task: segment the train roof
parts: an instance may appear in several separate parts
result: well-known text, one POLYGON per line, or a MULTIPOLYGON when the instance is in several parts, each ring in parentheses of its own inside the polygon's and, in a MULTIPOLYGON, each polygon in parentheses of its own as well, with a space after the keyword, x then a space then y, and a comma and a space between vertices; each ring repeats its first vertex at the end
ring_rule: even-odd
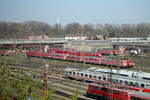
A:
MULTIPOLYGON (((83 71, 79 71, 79 73, 88 74, 93 75, 97 75, 95 74, 100 75, 101 75, 101 73, 97 73, 93 71, 89 70, 81 70, 83 71)), ((106 73, 105 75, 107 75, 106 73)))
MULTIPOLYGON (((142 77, 141 79, 137 78, 133 78, 129 76, 126 76, 131 74, 132 75, 130 71, 129 70, 129 74, 128 71, 123 70, 121 73, 117 74, 112 74, 112 78, 122 79, 130 81, 131 80, 136 82, 140 80, 143 82, 150 83, 150 80, 143 79, 144 78, 148 78, 149 79, 150 75, 150 73, 145 73, 139 74, 143 76, 142 77)), ((72 69, 73 70, 67 70, 70 71, 74 71, 80 73, 91 75, 98 76, 110 76, 110 69, 104 69, 104 72, 96 71, 98 70, 94 67, 93 69, 93 67, 88 70, 78 70, 80 69, 76 70, 72 69)), ((119 73, 117 71, 119 70, 114 70, 112 70, 117 72, 115 73, 119 73)), ((136 73, 135 74, 136 76, 136 73)))
POLYGON ((76 71, 80 69, 74 68, 65 68, 65 71, 76 71))
POLYGON ((98 68, 94 70, 97 72, 101 72, 108 73, 121 74, 132 76, 133 74, 137 76, 144 77, 149 77, 150 79, 150 73, 142 72, 133 71, 125 70, 114 70, 106 69, 98 68))

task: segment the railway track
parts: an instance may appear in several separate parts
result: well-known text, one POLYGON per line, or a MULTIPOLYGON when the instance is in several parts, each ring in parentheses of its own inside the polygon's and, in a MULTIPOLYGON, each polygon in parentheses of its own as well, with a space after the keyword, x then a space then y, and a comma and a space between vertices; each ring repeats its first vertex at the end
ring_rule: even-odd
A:
MULTIPOLYGON (((18 59, 19 60, 15 60, 11 58, 11 56, 7 58, 9 62, 10 63, 15 64, 19 64, 17 65, 21 64, 23 67, 23 65, 28 66, 40 67, 44 65, 42 64, 44 64, 46 60, 47 64, 48 62, 50 66, 57 66, 65 68, 66 67, 74 67, 74 66, 78 68, 83 68, 83 64, 81 63, 69 62, 57 60, 45 59, 41 58, 29 57, 29 59, 25 58, 18 57, 14 57, 18 59)), ((99 65, 97 65, 86 64, 85 63, 86 67, 89 67, 94 66, 92 67, 97 66, 99 65)))
POLYGON ((84 93, 85 93, 85 92, 87 89, 87 84, 84 84, 80 82, 81 83, 77 82, 79 83, 75 82, 76 83, 71 82, 71 80, 64 79, 60 79, 56 78, 58 79, 54 78, 51 78, 47 81, 52 82, 57 85, 58 85, 58 84, 72 88, 79 90, 84 93), (56 80, 57 80, 57 81, 56 82, 56 80), (62 84, 60 84, 60 83, 61 83, 62 84), (80 85, 79 86, 79 84, 80 84, 80 85), (82 84, 84 85, 81 85, 82 84))
MULTIPOLYGON (((53 89, 56 90, 54 94, 53 93, 54 97, 60 98, 57 100, 61 100, 61 98, 61 97, 65 99, 62 99, 62 100, 66 99, 64 100, 71 100, 71 99, 74 95, 75 97, 76 91, 79 92, 78 99, 79 100, 94 100, 91 98, 86 97, 87 85, 86 83, 82 83, 80 82, 67 79, 64 78, 64 71, 65 73, 64 69, 67 67, 69 67, 73 65, 69 65, 74 63, 72 61, 71 63, 66 65, 67 64, 64 64, 60 65, 62 64, 57 65, 57 63, 53 63, 50 61, 48 61, 49 65, 48 70, 48 76, 47 74, 48 80, 48 85, 49 89, 53 89)), ((34 70, 39 74, 43 75, 44 71, 44 68, 45 64, 43 61, 42 63, 39 61, 40 62, 32 61, 32 57, 30 60, 24 61, 20 63, 10 63, 14 61, 9 61, 9 64, 15 73, 17 73, 17 70, 24 70, 26 72, 30 72, 28 71, 34 70)), ((81 69, 84 67, 76 65, 78 66, 75 66, 80 69, 81 69)))
MULTIPOLYGON (((64 89, 62 90, 59 88, 58 90, 54 92, 55 94, 63 96, 68 98, 72 98, 74 95, 74 93, 71 93, 67 91, 64 91, 64 89)), ((81 95, 76 98, 79 100, 94 100, 94 99, 86 97, 87 96, 81 96, 81 95)))
MULTIPOLYGON (((70 93, 70 92, 59 89, 60 90, 55 91, 54 93, 58 95, 60 95, 64 97, 67 97, 67 100, 70 99, 71 100, 70 97, 71 99, 74 95, 74 93, 70 93)), ((80 100, 94 100, 94 99, 83 96, 78 96, 77 99, 80 100)), ((50 87, 49 89, 51 89, 50 87)))
MULTIPOLYGON (((78 100, 94 100, 91 98, 86 97, 87 83, 82 83, 80 82, 67 79, 64 78, 64 73, 63 69, 65 68, 60 67, 60 68, 59 70, 57 66, 56 68, 51 66, 51 67, 48 68, 48 83, 49 89, 53 89, 56 90, 54 94, 55 94, 56 98, 58 94, 58 98, 60 99, 57 100, 62 100, 59 98, 63 97, 68 100, 74 96, 77 90, 77 92, 79 92, 78 100)), ((14 66, 13 69, 13 70, 17 72, 18 69, 22 69, 26 71, 36 70, 40 74, 42 75, 43 71, 43 68, 39 68, 35 67, 36 68, 29 66, 24 66, 16 65, 18 66, 14 66)))

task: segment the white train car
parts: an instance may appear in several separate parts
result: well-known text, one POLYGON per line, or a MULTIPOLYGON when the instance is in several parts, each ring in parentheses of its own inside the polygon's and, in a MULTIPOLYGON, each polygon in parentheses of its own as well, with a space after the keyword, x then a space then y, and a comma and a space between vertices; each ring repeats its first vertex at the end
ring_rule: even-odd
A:
POLYGON ((70 68, 70 70, 67 70, 66 68, 66 76, 67 78, 79 80, 84 81, 99 81, 97 80, 104 81, 110 81, 110 80, 114 82, 115 83, 117 83, 125 85, 134 86, 139 87, 146 88, 150 89, 150 73, 140 72, 124 70, 112 70, 112 71, 109 69, 104 69, 98 68, 92 69, 94 68, 87 70, 83 70, 81 71, 77 69, 70 68))

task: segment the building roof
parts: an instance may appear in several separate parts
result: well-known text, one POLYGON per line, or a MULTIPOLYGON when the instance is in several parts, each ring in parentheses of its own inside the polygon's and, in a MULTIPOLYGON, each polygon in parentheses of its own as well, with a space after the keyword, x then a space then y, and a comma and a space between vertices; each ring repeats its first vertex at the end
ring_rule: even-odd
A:
POLYGON ((69 34, 65 35, 65 37, 91 37, 93 35, 89 34, 69 34))

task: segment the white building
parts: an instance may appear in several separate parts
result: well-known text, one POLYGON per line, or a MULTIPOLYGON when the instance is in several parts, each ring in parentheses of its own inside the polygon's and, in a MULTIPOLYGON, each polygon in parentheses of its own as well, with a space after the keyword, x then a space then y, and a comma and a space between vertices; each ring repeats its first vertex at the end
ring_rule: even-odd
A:
POLYGON ((85 40, 89 38, 88 36, 78 35, 75 34, 75 35, 72 34, 70 35, 65 36, 65 39, 70 40, 85 40))

